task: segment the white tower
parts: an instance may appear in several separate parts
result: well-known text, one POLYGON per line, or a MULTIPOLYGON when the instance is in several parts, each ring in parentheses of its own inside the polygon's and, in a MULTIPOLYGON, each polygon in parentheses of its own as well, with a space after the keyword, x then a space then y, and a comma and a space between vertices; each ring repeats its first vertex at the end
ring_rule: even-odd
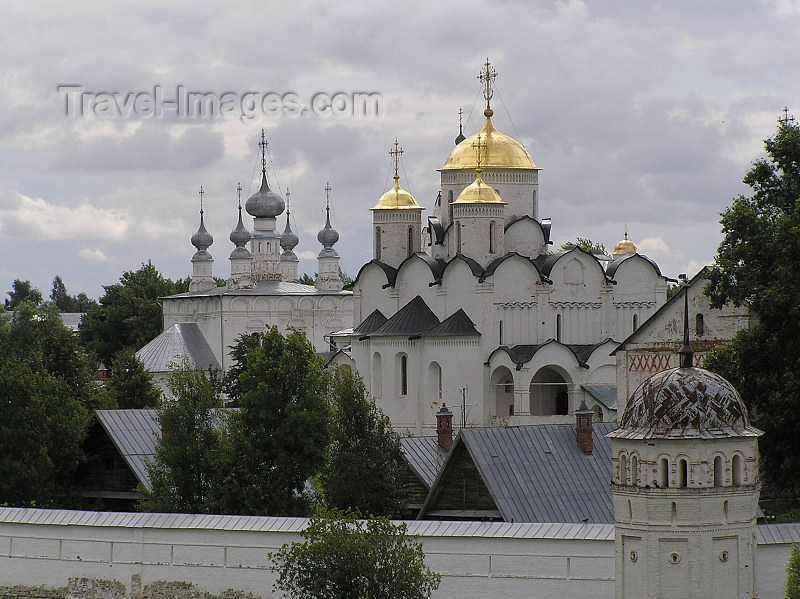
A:
POLYGON ((399 186, 399 159, 403 152, 396 140, 390 154, 394 159, 395 171, 393 188, 382 195, 372 210, 373 214, 373 258, 396 268, 409 256, 420 251, 421 231, 421 213, 423 208, 418 205, 412 195, 399 186))
POLYGON ((339 235, 337 231, 331 227, 330 220, 330 193, 331 189, 330 185, 326 182, 326 223, 324 227, 318 234, 318 241, 324 246, 318 257, 318 271, 315 285, 318 289, 328 291, 340 291, 343 287, 343 283, 339 271, 339 256, 333 246, 339 239, 339 235))
POLYGON ((268 144, 262 129, 259 145, 261 149, 262 175, 261 187, 246 201, 246 209, 249 214, 254 217, 254 228, 251 239, 252 269, 252 276, 255 281, 264 280, 281 280, 281 272, 279 264, 280 248, 280 235, 276 229, 276 217, 283 213, 285 206, 284 200, 269 188, 266 173, 266 151, 268 144))
POLYGON ((241 185, 237 182, 238 204, 238 222, 236 227, 231 233, 229 237, 230 241, 236 246, 230 255, 231 273, 226 285, 230 289, 249 289, 253 287, 253 282, 251 274, 252 264, 252 254, 245 248, 251 237, 249 231, 244 227, 242 219, 241 193, 242 189, 241 185))
POLYGON ((626 407, 619 428, 609 435, 612 439, 612 489, 616 529, 616 599, 663 599, 694 597, 712 599, 749 599, 755 596, 754 575, 756 513, 759 491, 757 438, 763 433, 749 425, 746 408, 735 389, 724 378, 692 365, 692 353, 688 338, 688 303, 685 303, 684 346, 681 350, 681 367, 658 373, 646 380, 632 395, 626 407))
POLYGON ((204 193, 202 185, 199 192, 200 198, 200 225, 198 230, 191 238, 192 245, 196 247, 196 251, 192 258, 193 273, 190 285, 190 291, 204 291, 216 287, 212 272, 213 262, 213 258, 207 251, 208 247, 213 244, 213 237, 206 231, 204 223, 203 197, 204 193))

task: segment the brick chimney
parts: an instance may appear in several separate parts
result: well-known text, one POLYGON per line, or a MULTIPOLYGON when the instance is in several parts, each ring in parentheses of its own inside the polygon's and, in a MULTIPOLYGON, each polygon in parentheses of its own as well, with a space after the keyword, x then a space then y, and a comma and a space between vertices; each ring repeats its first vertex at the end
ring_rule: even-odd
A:
POLYGON ((445 451, 449 451, 453 443, 453 413, 447 408, 445 403, 443 403, 441 408, 436 414, 436 428, 439 446, 445 451))
POLYGON ((583 400, 580 406, 575 412, 576 422, 576 432, 577 442, 582 451, 587 455, 593 454, 593 411, 587 407, 583 400))

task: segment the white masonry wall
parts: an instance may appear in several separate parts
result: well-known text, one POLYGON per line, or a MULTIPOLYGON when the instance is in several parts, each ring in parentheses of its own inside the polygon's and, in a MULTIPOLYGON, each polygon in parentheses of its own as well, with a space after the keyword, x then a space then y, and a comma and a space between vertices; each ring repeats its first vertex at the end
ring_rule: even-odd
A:
MULTIPOLYGON (((0 595, 53 596, 87 599, 139 599, 145 597, 169 597, 173 599, 213 599, 227 590, 226 599, 281 597, 271 591, 274 578, 267 554, 284 544, 299 540, 306 519, 168 514, 134 514, 7 508, 0 508, 0 595)), ((434 598, 457 597, 461 599, 496 597, 507 599, 538 597, 610 599, 614 597, 614 529, 612 525, 541 524, 420 521, 408 523, 410 533, 420 536, 429 566, 442 575, 442 583, 434 598)), ((758 599, 781 598, 790 536, 800 538, 800 525, 782 525, 782 534, 771 534, 771 543, 759 545, 756 565, 758 599)))

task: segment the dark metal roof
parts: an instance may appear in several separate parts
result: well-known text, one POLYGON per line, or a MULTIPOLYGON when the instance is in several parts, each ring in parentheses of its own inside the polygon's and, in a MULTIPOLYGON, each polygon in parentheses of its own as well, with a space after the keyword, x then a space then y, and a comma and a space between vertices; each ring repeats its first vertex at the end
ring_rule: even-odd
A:
POLYGON ((427 489, 431 487, 444 460, 446 453, 438 443, 437 437, 400 437, 404 458, 412 470, 427 489))
POLYGON ((423 334, 425 337, 434 336, 479 336, 482 334, 477 331, 474 324, 462 308, 434 327, 423 334))
POLYGON ((354 333, 358 333, 364 335, 368 335, 381 327, 388 319, 380 310, 376 309, 371 313, 357 326, 353 330, 354 333))
POLYGON ((506 522, 614 523, 614 517, 610 486, 611 474, 611 444, 606 435, 614 429, 616 423, 595 423, 593 432, 594 450, 592 455, 585 455, 577 444, 575 426, 571 424, 506 427, 466 428, 461 430, 428 496, 418 518, 423 519, 437 495, 437 490, 449 472, 448 465, 455 464, 460 451, 468 451, 483 481, 506 522))
POLYGON ((650 258, 642 254, 636 253, 632 254, 626 254, 614 257, 612 261, 608 263, 606 270, 606 275, 609 279, 613 279, 617 269, 624 261, 637 256, 651 265, 659 277, 663 276, 657 264, 650 258))
POLYGON ((158 299, 175 299, 197 297, 224 296, 285 296, 300 295, 304 296, 313 295, 352 295, 352 292, 343 290, 339 291, 323 290, 317 288, 313 285, 307 285, 295 282, 279 281, 259 281, 250 289, 229 289, 225 286, 216 287, 209 290, 186 292, 158 299))
POLYGON ((379 328, 370 335, 372 336, 419 335, 439 324, 439 320, 420 296, 416 296, 389 319, 379 328))
POLYGON ((510 252, 498 258, 497 258, 487 265, 481 276, 481 280, 493 275, 497 268, 505 261, 513 257, 517 257, 522 259, 526 262, 532 264, 540 278, 544 280, 544 278, 539 270, 536 263, 531 259, 516 252, 510 252))
POLYGON ((381 261, 373 259, 362 266, 354 279, 353 284, 355 284, 359 279, 363 271, 369 266, 374 264, 380 267, 383 271, 387 279, 387 286, 393 286, 395 282, 397 271, 398 270, 381 261))
POLYGON ((398 267, 398 272, 402 269, 405 264, 416 259, 422 260, 430 269, 433 281, 439 281, 448 262, 443 259, 435 259, 425 252, 416 252, 404 260, 398 267))
POLYGON ((146 467, 147 462, 151 461, 161 434, 157 411, 153 409, 126 409, 124 410, 96 410, 94 415, 124 460, 139 482, 149 490, 151 486, 146 467))
POLYGON ((581 387, 586 391, 596 400, 608 409, 616 410, 617 406, 616 385, 612 384, 586 384, 581 387))
POLYGON ((598 348, 612 340, 606 339, 600 343, 587 345, 577 344, 563 344, 553 339, 551 339, 542 344, 533 345, 500 346, 492 352, 489 357, 497 351, 501 350, 506 352, 519 369, 524 364, 530 361, 539 350, 544 347, 551 344, 561 345, 571 351, 575 357, 580 367, 588 368, 587 362, 591 356, 598 348))
POLYGON ((167 372, 172 369, 172 365, 186 357, 192 366, 204 370, 209 368, 220 369, 219 363, 214 355, 196 323, 176 323, 147 344, 136 353, 138 358, 150 372, 167 372))

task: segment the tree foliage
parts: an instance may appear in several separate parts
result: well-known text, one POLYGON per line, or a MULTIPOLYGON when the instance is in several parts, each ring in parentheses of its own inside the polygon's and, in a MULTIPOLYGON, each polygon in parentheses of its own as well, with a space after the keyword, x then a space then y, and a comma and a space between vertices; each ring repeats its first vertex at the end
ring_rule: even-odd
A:
POLYGON ((223 512, 264 515, 287 515, 307 513, 308 505, 304 493, 305 482, 321 468, 329 440, 330 405, 327 373, 323 369, 323 364, 302 332, 293 330, 285 337, 273 327, 258 336, 258 346, 246 351, 246 364, 239 378, 241 393, 239 400, 240 410, 231 415, 221 449, 220 481, 215 487, 215 510, 223 512))
POLYGON ((289 597, 308 599, 426 599, 438 588, 441 578, 424 564, 424 555, 421 543, 408 536, 406 524, 395 524, 383 517, 359 520, 356 512, 334 512, 312 519, 302 534, 306 541, 285 545, 278 551, 270 555, 279 576, 273 588, 285 592, 289 597))
POLYGON ((106 387, 119 409, 131 409, 154 408, 159 405, 161 393, 154 383, 152 375, 138 358, 133 348, 124 348, 117 353, 111 364, 111 374, 106 383, 106 387))
POLYGON ((123 348, 131 348, 137 350, 161 333, 163 325, 162 307, 157 298, 189 290, 184 280, 180 285, 162 276, 150 261, 136 271, 128 271, 123 274, 118 284, 104 286, 105 294, 100 300, 99 305, 91 307, 84 318, 80 328, 80 338, 89 350, 100 360, 107 365, 111 364, 114 355, 123 348))
POLYGON ((800 327, 800 279, 796 271, 800 262, 800 129, 794 123, 780 123, 774 138, 765 141, 766 157, 756 162, 743 180, 754 191, 749 197, 738 196, 722 214, 723 240, 719 246, 716 261, 718 267, 710 272, 706 292, 713 307, 720 307, 727 303, 749 306, 758 321, 751 329, 739 331, 731 344, 707 357, 704 365, 725 377, 738 389, 749 409, 753 423, 766 432, 761 440, 762 472, 767 492, 796 490, 800 477, 800 456, 796 450, 795 440, 800 434, 800 327))
POLYGON ((54 304, 47 304, 40 310, 29 302, 17 305, 13 321, 9 324, 0 318, 0 447, 2 451, 0 462, 0 503, 7 502, 15 505, 72 506, 72 476, 83 456, 80 447, 86 433, 90 410, 107 405, 106 396, 96 381, 85 354, 71 331, 64 326, 54 304))
POLYGON ((561 245, 561 250, 569 250, 576 246, 580 249, 588 253, 593 254, 598 253, 603 254, 607 254, 604 244, 600 242, 594 242, 590 239, 587 238, 577 237, 575 242, 566 242, 561 245))
POLYGON ((4 300, 4 306, 6 310, 12 311, 16 309, 18 305, 24 302, 29 302, 37 306, 41 304, 43 299, 41 291, 33 286, 29 280, 23 281, 19 279, 15 279, 12 284, 12 290, 6 294, 10 297, 4 300))
POLYGON ((793 543, 790 552, 788 561, 786 565, 787 577, 785 584, 785 599, 800 599, 800 551, 798 547, 798 543, 793 543))
POLYGON ((352 508, 366 514, 399 518, 406 515, 408 498, 405 486, 399 478, 399 469, 402 458, 402 449, 399 437, 392 429, 389 420, 368 396, 361 377, 350 368, 340 367, 334 371, 332 389, 334 416, 332 430, 332 440, 322 478, 326 505, 341 510, 352 508))
POLYGON ((94 300, 90 299, 83 291, 76 296, 69 295, 66 286, 60 276, 56 275, 53 282, 50 298, 62 313, 78 313, 87 311, 92 306, 98 304, 94 300))
POLYGON ((241 394, 240 376, 244 372, 246 365, 246 356, 248 351, 259 346, 260 342, 259 336, 255 334, 243 334, 239 336, 229 352, 232 362, 222 381, 222 389, 227 398, 226 406, 233 407, 238 407, 241 394))
POLYGON ((147 465, 152 488, 141 503, 141 508, 146 511, 199 513, 207 512, 211 490, 215 479, 215 455, 218 448, 219 431, 221 415, 218 410, 220 401, 209 380, 202 371, 195 369, 186 360, 167 376, 167 386, 170 394, 162 400, 158 411, 162 437, 157 446, 153 461, 147 465))

